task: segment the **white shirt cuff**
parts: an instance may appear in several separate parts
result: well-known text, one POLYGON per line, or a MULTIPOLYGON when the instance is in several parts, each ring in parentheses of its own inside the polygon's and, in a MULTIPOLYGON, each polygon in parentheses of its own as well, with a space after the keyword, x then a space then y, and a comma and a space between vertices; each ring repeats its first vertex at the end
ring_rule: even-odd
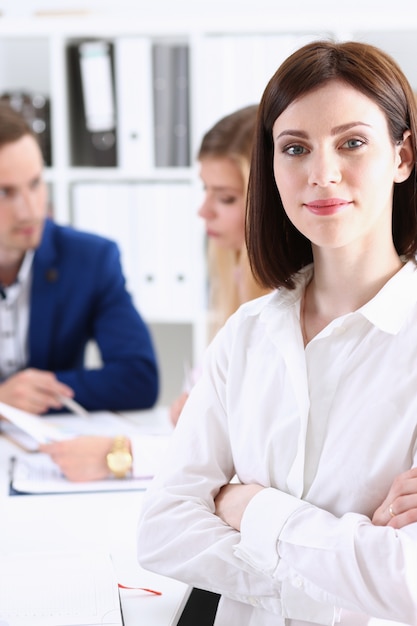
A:
POLYGON ((281 531, 287 520, 294 511, 309 505, 292 496, 273 488, 266 488, 253 497, 246 509, 241 522, 241 541, 235 548, 235 554, 256 569, 263 572, 272 574, 275 570, 279 561, 278 542, 281 531))
POLYGON ((131 437, 131 442, 133 461, 133 477, 138 478, 153 478, 158 470, 163 459, 170 439, 170 435, 141 435, 136 437, 131 437))

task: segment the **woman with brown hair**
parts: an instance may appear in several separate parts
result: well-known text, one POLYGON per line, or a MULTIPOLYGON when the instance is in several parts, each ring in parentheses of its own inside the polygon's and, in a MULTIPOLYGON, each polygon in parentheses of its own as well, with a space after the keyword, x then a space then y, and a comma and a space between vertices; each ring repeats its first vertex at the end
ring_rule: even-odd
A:
POLYGON ((309 624, 356 626, 390 620, 417 625, 417 369, 415 365, 417 338, 417 179, 416 175, 417 111, 413 93, 404 74, 389 55, 365 43, 318 41, 300 48, 279 67, 265 89, 258 114, 250 178, 247 229, 249 258, 255 275, 272 294, 245 304, 222 327, 207 351, 202 376, 191 393, 172 438, 164 464, 145 497, 138 537, 138 559, 144 567, 221 594, 215 625, 305 626, 309 624))

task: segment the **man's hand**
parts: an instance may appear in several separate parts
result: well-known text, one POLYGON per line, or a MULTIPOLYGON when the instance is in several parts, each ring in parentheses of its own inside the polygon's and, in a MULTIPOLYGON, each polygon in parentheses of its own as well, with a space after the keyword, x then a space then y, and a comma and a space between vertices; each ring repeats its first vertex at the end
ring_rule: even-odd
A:
POLYGON ((56 376, 51 372, 29 368, 16 373, 0 384, 0 401, 30 413, 39 414, 45 413, 51 409, 61 409, 63 406, 59 399, 60 394, 69 397, 73 397, 73 392, 71 388, 57 380, 56 376))
POLYGON ((236 530, 240 531, 241 520, 248 504, 255 495, 265 487, 257 484, 250 484, 246 485, 231 483, 223 487, 215 499, 215 513, 227 524, 236 530))
POLYGON ((109 474, 106 457, 112 448, 113 442, 113 437, 86 436, 83 436, 72 439, 40 445, 39 450, 44 453, 49 454, 52 459, 59 467, 64 475, 71 481, 78 482, 98 480, 107 478, 109 474))
POLYGON ((398 529, 412 523, 417 522, 417 468, 414 468, 401 474, 395 478, 386 498, 376 510, 372 518, 373 525, 390 526, 398 529))

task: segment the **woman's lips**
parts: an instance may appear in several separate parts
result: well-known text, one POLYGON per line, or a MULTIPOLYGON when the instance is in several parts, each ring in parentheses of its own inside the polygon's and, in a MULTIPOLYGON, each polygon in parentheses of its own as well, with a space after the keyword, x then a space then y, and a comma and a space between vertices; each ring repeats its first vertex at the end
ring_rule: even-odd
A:
POLYGON ((350 201, 338 198, 331 198, 327 199, 321 199, 309 202, 304 205, 308 210, 314 214, 319 215, 332 215, 341 211, 351 204, 350 201))

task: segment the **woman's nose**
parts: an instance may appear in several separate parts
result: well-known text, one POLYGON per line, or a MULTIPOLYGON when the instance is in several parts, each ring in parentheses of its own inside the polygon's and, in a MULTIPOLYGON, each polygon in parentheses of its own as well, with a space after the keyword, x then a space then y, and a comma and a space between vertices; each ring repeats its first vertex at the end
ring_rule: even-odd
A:
POLYGON ((210 218, 214 215, 214 211, 212 207, 212 203, 208 197, 206 196, 201 205, 198 211, 198 214, 201 218, 206 219, 210 218))
POLYGON ((339 161, 332 151, 323 149, 310 154, 309 165, 309 184, 316 186, 325 187, 332 184, 336 184, 340 182, 342 177, 340 167, 339 161))

